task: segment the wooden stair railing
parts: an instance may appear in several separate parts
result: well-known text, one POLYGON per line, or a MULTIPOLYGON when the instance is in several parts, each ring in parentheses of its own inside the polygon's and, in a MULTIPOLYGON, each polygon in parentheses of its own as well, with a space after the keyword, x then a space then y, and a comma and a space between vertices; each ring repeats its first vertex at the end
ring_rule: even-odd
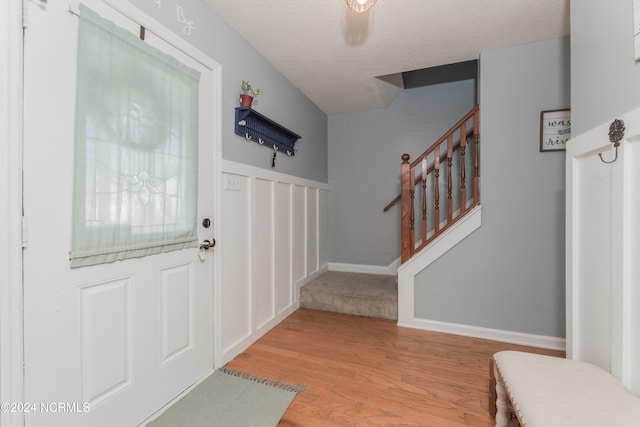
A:
MULTIPOLYGON (((384 207, 383 211, 386 212, 392 208, 401 200, 401 194, 398 194, 395 198, 384 207)), ((435 165, 431 163, 427 170, 427 175, 434 171, 435 165)), ((460 148, 460 141, 453 145, 453 154, 460 148)), ((416 177, 415 182, 415 186, 422 182, 422 176, 421 174, 416 177)), ((441 154, 440 162, 444 161, 447 157, 446 151, 442 156, 441 154)), ((467 133, 467 138, 473 137, 473 131, 467 133)))
POLYGON ((385 212, 400 201, 401 207, 401 262, 404 263, 467 214, 471 209, 480 204, 479 145, 480 128, 479 115, 479 104, 472 109, 430 147, 411 163, 409 154, 402 154, 401 175, 401 194, 384 208, 385 212), (416 247, 416 197, 420 199, 419 208, 420 244, 416 247), (467 198, 467 180, 473 187, 472 200, 467 198), (467 166, 473 169, 472 180, 467 177, 467 166), (467 156, 467 150, 470 146, 472 157, 467 156), (446 199, 441 201, 441 192, 445 193, 446 199))

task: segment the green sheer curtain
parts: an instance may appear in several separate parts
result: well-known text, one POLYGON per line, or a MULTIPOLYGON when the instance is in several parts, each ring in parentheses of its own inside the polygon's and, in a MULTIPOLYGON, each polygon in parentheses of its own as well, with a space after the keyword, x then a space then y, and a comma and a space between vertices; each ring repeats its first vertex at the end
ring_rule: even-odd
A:
POLYGON ((92 265, 197 246, 196 223, 197 193, 198 105, 199 73, 147 44, 81 4, 79 20, 74 167, 73 232, 70 258, 72 267, 92 265))

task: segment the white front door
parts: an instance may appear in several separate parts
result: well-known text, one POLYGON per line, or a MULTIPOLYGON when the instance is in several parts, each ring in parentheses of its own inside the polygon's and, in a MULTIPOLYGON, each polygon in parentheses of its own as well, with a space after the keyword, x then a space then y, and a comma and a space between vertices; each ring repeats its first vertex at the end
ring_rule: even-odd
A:
MULTIPOLYGON (((136 426, 188 387, 211 372, 214 366, 213 299, 213 250, 202 252, 194 248, 93 266, 70 269, 69 259, 72 219, 74 119, 78 17, 69 11, 69 4, 77 11, 77 2, 52 1, 45 4, 28 3, 28 28, 25 35, 24 213, 28 230, 28 239, 24 253, 24 338, 26 426, 123 426, 136 426)), ((157 34, 163 31, 147 28, 145 40, 201 73, 199 104, 199 157, 198 236, 200 241, 213 239, 213 228, 202 225, 205 217, 213 221, 214 145, 218 143, 212 117, 219 113, 215 102, 219 70, 194 59, 161 39, 157 34)), ((83 1, 99 14, 138 36, 140 25, 98 0, 83 1)), ((127 13, 140 16, 140 12, 118 1, 127 13)))

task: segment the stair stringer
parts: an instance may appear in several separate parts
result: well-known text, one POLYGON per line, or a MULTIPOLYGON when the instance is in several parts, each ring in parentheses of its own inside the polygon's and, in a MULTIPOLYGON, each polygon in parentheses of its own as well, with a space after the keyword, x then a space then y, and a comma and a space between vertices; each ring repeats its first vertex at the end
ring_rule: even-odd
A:
POLYGON ((415 317, 415 277, 422 271, 481 226, 481 205, 474 208, 442 234, 398 268, 398 325, 408 327, 424 329, 424 325, 415 317))

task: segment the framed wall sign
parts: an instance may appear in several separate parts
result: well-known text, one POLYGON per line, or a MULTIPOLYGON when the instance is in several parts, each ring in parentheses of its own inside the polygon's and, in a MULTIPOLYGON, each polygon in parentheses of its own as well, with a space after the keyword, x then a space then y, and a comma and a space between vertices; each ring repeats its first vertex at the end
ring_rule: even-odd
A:
POLYGON ((551 110, 541 111, 540 116, 540 152, 566 150, 566 143, 571 137, 571 109, 562 109, 560 110, 551 110))

